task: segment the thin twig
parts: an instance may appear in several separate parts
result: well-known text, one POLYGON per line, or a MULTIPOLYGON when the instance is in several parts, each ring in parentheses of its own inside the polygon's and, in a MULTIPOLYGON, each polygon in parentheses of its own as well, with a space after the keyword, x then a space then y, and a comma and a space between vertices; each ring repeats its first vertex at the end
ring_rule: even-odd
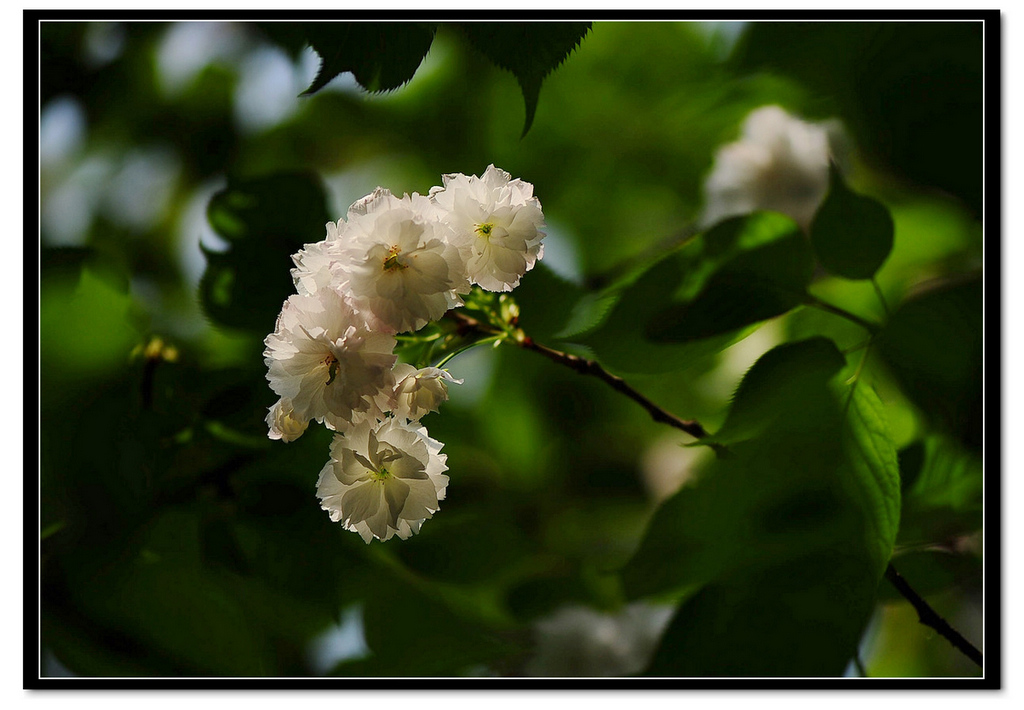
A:
POLYGON ((968 641, 947 622, 918 594, 909 585, 890 563, 885 572, 885 577, 897 590, 914 607, 918 614, 920 623, 933 629, 946 639, 956 648, 963 653, 980 667, 983 667, 982 653, 968 641))
MULTIPOLYGON (((650 415, 654 421, 671 426, 699 439, 707 437, 708 433, 698 421, 682 419, 661 408, 629 385, 621 378, 607 371, 597 362, 568 353, 554 349, 536 342, 530 337, 524 336, 508 339, 523 349, 538 353, 581 374, 590 375, 602 380, 614 389, 641 405, 650 415)), ((446 316, 459 323, 462 327, 484 333, 492 333, 496 330, 490 326, 457 311, 449 311, 446 316)), ((723 448, 719 445, 715 445, 716 451, 723 448)))
POLYGON ((592 375, 602 380, 617 391, 638 403, 649 413, 654 421, 667 424, 683 431, 698 439, 706 437, 708 433, 697 420, 683 420, 658 406, 642 394, 630 386, 621 378, 607 371, 597 362, 547 347, 527 337, 516 343, 524 349, 539 353, 549 359, 564 365, 581 374, 592 375))

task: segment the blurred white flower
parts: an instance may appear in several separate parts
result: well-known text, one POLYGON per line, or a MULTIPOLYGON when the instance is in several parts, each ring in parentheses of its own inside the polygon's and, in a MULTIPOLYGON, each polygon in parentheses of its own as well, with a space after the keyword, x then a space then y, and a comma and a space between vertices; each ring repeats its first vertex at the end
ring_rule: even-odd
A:
POLYGON ((460 254, 450 241, 448 228, 437 220, 437 210, 427 197, 415 194, 398 198, 381 187, 351 206, 348 215, 348 223, 338 222, 337 229, 341 234, 336 240, 339 257, 336 267, 344 279, 342 287, 353 299, 357 307, 364 307, 378 319, 383 327, 393 332, 416 330, 431 321, 438 319, 449 309, 463 304, 458 293, 467 293, 469 288, 460 254))
POLYGON ((296 417, 293 409, 290 400, 281 397, 269 410, 265 420, 268 426, 268 437, 273 440, 281 440, 287 443, 295 440, 303 434, 308 426, 309 420, 296 417))
POLYGON ((294 418, 319 421, 337 430, 343 430, 356 419, 358 414, 375 408, 374 399, 382 390, 390 390, 395 386, 391 369, 396 359, 392 352, 397 342, 393 337, 374 328, 348 302, 332 289, 321 289, 314 295, 293 295, 285 302, 274 332, 267 336, 264 355, 271 389, 279 396, 290 400, 294 418))
POLYGON ((418 369, 401 362, 394 369, 396 383, 393 413, 397 416, 416 421, 429 412, 438 410, 439 406, 448 399, 448 382, 462 384, 463 380, 454 378, 448 371, 433 367, 418 369))
POLYGON ((430 197, 443 211, 441 219, 453 229, 452 238, 465 259, 468 278, 488 291, 511 291, 543 255, 544 219, 539 200, 533 196, 533 184, 511 178, 509 173, 490 165, 481 177, 450 174, 443 176, 443 186, 430 189, 430 197))
POLYGON ((380 422, 360 421, 343 435, 336 435, 331 445, 331 457, 320 473, 317 489, 322 508, 328 511, 332 520, 357 533, 368 543, 374 538, 384 541, 394 536, 405 539, 418 532, 423 522, 439 510, 439 501, 444 499, 448 480, 445 454, 440 454, 441 443, 429 437, 425 428, 391 418, 380 422))
POLYGON ((583 606, 564 607, 534 624, 535 651, 524 667, 527 676, 600 677, 631 675, 642 671, 647 665, 672 615, 673 609, 667 606, 657 606, 641 602, 626 606, 617 614, 602 613, 583 606))
POLYGON ((704 185, 705 205, 700 221, 702 227, 710 226, 728 217, 765 209, 789 215, 806 230, 829 187, 830 140, 838 137, 838 127, 836 123, 811 124, 794 117, 778 106, 766 106, 757 109, 748 115, 743 125, 740 140, 721 147, 717 152, 713 168, 704 185))

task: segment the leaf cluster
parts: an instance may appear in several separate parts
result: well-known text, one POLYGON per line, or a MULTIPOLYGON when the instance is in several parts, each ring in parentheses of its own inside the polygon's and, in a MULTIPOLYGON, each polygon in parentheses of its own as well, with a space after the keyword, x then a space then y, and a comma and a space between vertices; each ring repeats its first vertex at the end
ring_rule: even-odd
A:
MULTIPOLYGON (((340 74, 350 72, 361 87, 370 93, 392 91, 410 81, 430 49, 439 26, 430 23, 386 22, 349 23, 339 22, 294 24, 263 23, 262 29, 281 44, 295 51, 307 43, 320 57, 320 67, 313 81, 303 94, 310 95, 319 91, 340 74)), ((533 122, 542 83, 579 45, 592 25, 588 22, 556 22, 508 23, 477 22, 457 24, 453 26, 481 56, 494 65, 513 74, 523 94, 526 112, 522 135, 526 135, 533 122)))

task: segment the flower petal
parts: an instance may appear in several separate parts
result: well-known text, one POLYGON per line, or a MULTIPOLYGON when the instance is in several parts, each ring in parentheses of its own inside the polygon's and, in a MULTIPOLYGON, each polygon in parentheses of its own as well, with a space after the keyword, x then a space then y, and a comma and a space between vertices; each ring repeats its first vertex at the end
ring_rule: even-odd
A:
POLYGON ((378 512, 382 503, 381 487, 376 481, 368 480, 352 488, 344 494, 341 502, 343 512, 347 520, 366 520, 378 512))

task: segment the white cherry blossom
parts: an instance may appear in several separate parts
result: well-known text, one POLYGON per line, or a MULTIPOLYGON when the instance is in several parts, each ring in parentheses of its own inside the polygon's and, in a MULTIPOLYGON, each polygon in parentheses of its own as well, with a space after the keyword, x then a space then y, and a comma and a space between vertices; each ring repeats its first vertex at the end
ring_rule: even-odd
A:
POLYGON ((463 254, 469 279, 486 290, 499 292, 511 291, 543 255, 544 220, 540 202, 533 194, 532 184, 511 177, 509 173, 490 165, 481 177, 450 174, 443 176, 443 186, 431 188, 430 197, 442 210, 441 220, 452 228, 452 239, 463 254))
POLYGON ((395 384, 391 370, 397 358, 392 353, 397 341, 392 336, 375 328, 339 294, 331 289, 322 289, 313 295, 293 295, 285 302, 274 332, 266 338, 265 360, 271 389, 281 397, 290 400, 294 418, 307 420, 314 419, 340 431, 351 424, 358 415, 374 408, 374 398, 383 390, 391 390, 395 384))
POLYGON ((351 206, 338 247, 337 269, 343 274, 344 283, 342 287, 358 307, 368 309, 384 328, 394 332, 417 330, 427 323, 441 317, 447 310, 463 304, 459 294, 469 292, 463 259, 451 242, 449 228, 438 220, 438 210, 428 198, 414 193, 398 198, 381 187, 351 206))
POLYGON ((313 419, 335 431, 330 459, 320 472, 316 492, 331 518, 367 541, 411 537, 438 509, 449 482, 442 444, 429 436, 418 420, 447 401, 449 383, 462 383, 440 368, 395 364, 396 333, 419 329, 460 304, 473 283, 492 291, 510 291, 543 254, 544 218, 532 186, 491 165, 481 177, 450 174, 427 197, 415 193, 398 197, 381 187, 351 205, 344 219, 327 223, 324 240, 304 245, 294 256, 291 273, 297 293, 285 301, 273 332, 266 337, 264 355, 270 387, 280 398, 267 412, 268 437, 290 443, 302 435, 313 419))
POLYGON ((379 422, 361 421, 343 435, 336 435, 331 445, 331 458, 321 471, 317 485, 317 493, 323 509, 328 511, 332 520, 357 533, 368 543, 374 538, 384 541, 394 536, 405 539, 418 532, 422 523, 439 510, 439 501, 444 499, 448 482, 446 456, 440 453, 441 443, 429 437, 425 428, 391 418, 379 422))
POLYGON ((404 363, 398 363, 394 369, 395 381, 393 414, 416 422, 431 411, 438 411, 439 406, 448 399, 448 383, 462 384, 463 380, 454 378, 448 371, 433 367, 418 369, 404 363))

